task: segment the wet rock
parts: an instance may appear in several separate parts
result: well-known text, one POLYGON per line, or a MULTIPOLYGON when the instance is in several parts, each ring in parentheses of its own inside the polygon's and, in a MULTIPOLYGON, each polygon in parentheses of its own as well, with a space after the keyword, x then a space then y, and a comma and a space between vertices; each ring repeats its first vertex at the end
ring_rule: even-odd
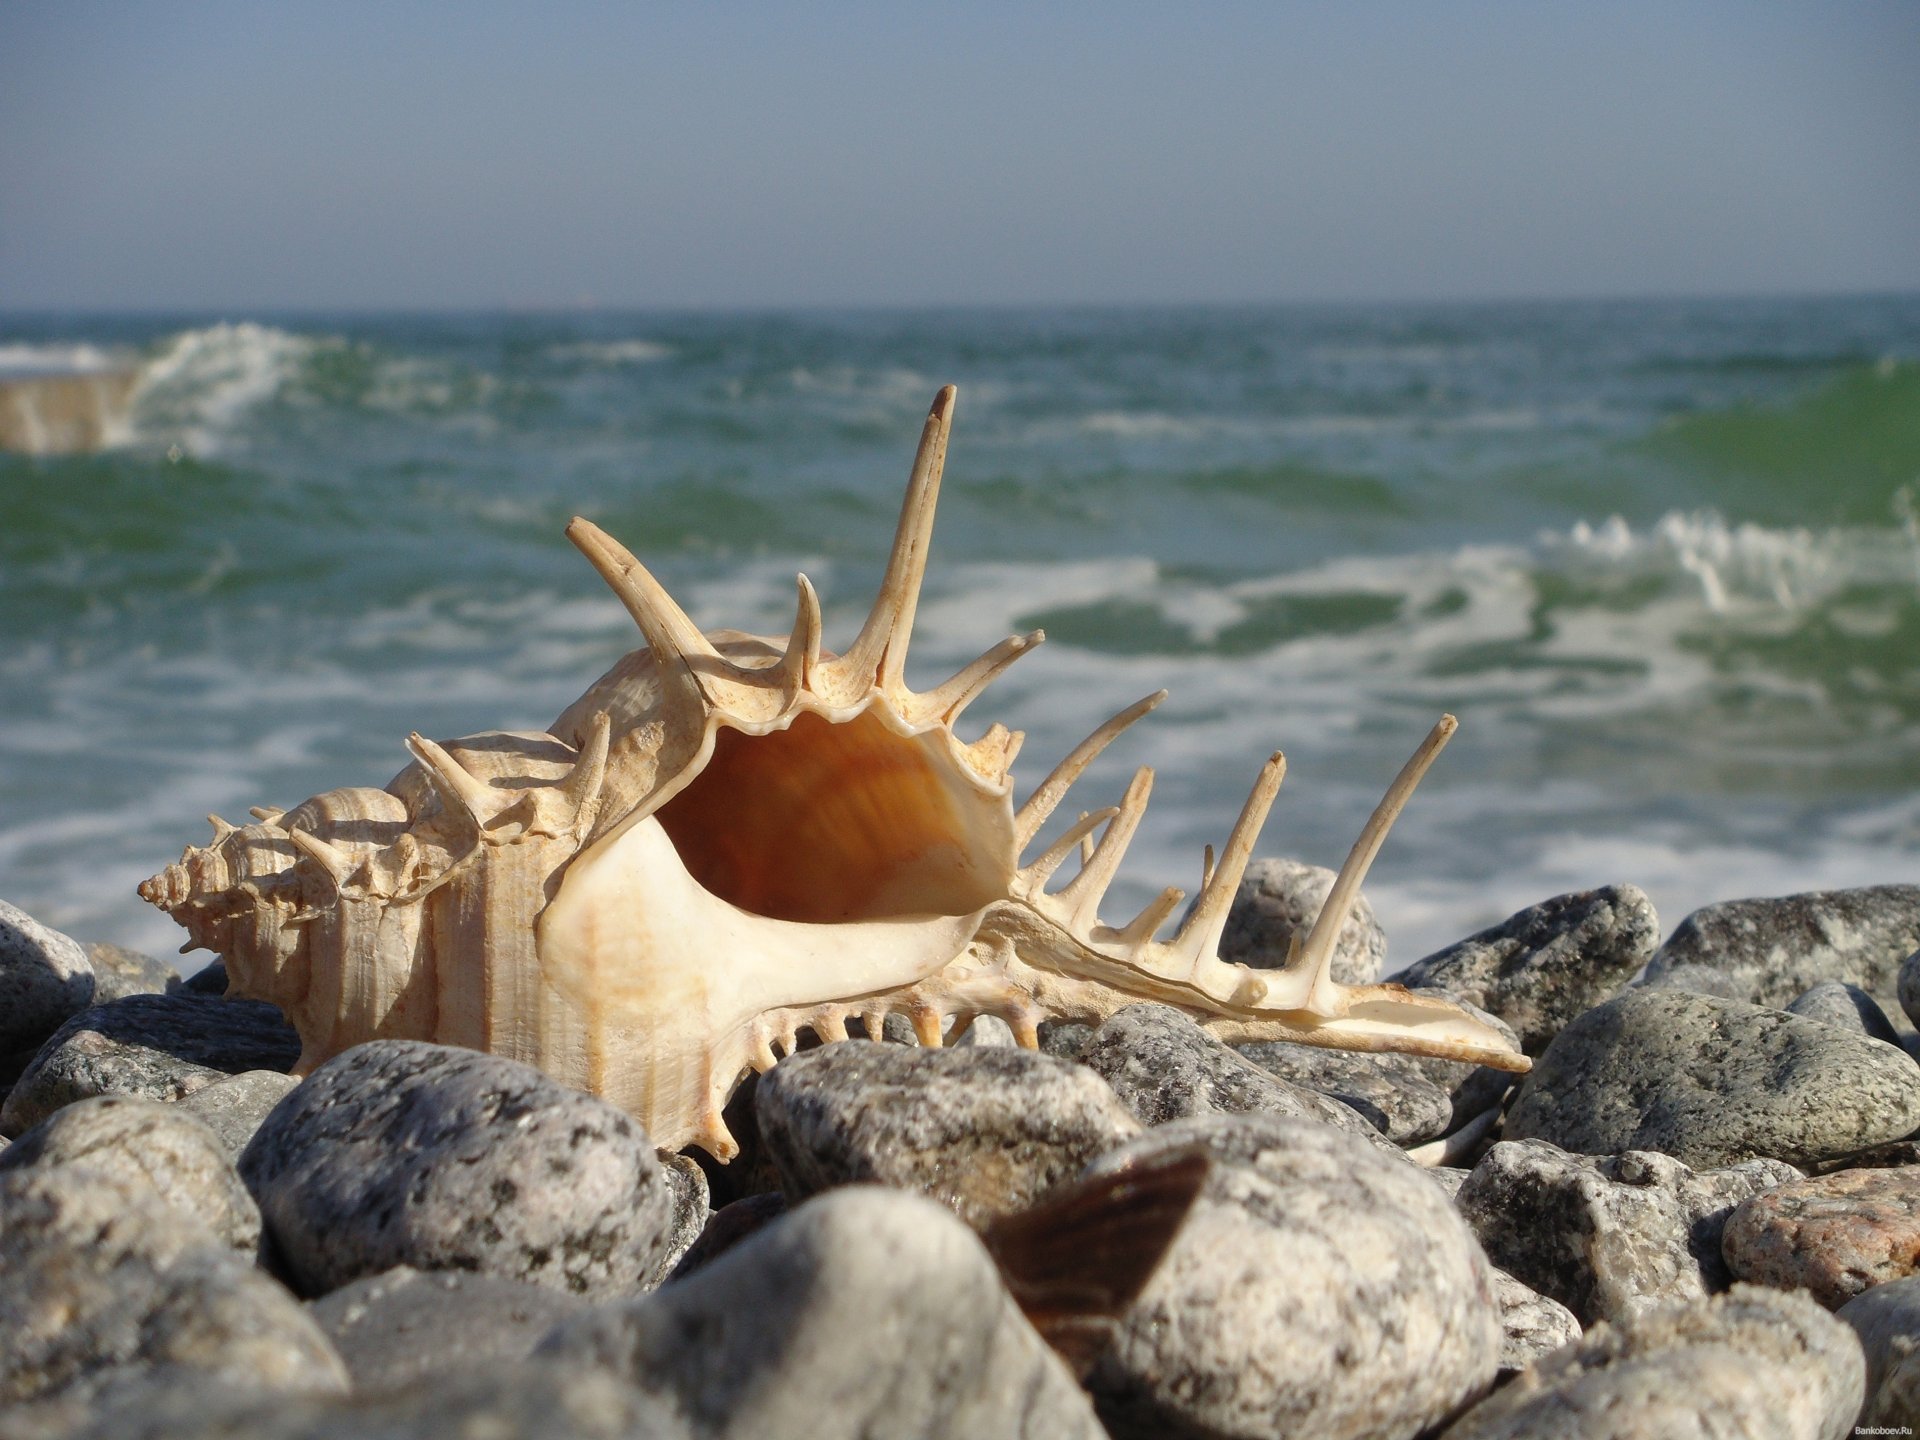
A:
POLYGON ((141 1371, 193 1370, 260 1389, 282 1391, 339 1391, 346 1387, 346 1372, 333 1348, 292 1297, 235 1252, 200 1238, 145 1185, 78 1162, 53 1166, 28 1166, 0 1174, 0 1370, 0 1406, 60 1397, 79 1399, 107 1384, 124 1383, 141 1371))
POLYGON ((1872 1427, 1913 1426, 1920 1418, 1920 1277, 1909 1277, 1880 1284, 1849 1301, 1836 1312, 1836 1318, 1852 1327, 1861 1342, 1865 1354, 1867 1399, 1859 1417, 1856 1435, 1872 1427))
POLYGON ((276 1007, 260 1001, 224 1001, 215 1005, 175 995, 136 995, 81 1011, 66 1021, 44 1045, 0 1108, 0 1132, 16 1136, 66 1104, 95 1095, 126 1094, 173 1101, 229 1075, 255 1069, 289 1070, 299 1057, 299 1039, 276 1007))
POLYGON ((1519 912, 1504 921, 1413 964, 1395 978, 1410 987, 1433 987, 1495 1014, 1512 1026, 1527 1054, 1537 1056, 1560 1029, 1578 1015, 1618 992, 1646 962, 1658 940, 1658 921, 1649 898, 1634 885, 1622 885, 1559 896, 1519 912))
POLYGON ((1901 1043, 1899 1034, 1878 1003, 1860 987, 1837 981, 1827 981, 1813 987, 1785 1007, 1788 1012, 1855 1032, 1897 1046, 1901 1043))
POLYGON ((1839 1307, 1871 1287, 1914 1274, 1920 1267, 1920 1171, 1905 1168, 1852 1170, 1797 1181, 1752 1197, 1734 1211, 1725 1228, 1724 1248, 1726 1264, 1739 1278, 1779 1288, 1804 1288, 1829 1309, 1839 1307))
MULTIPOLYGON (((691 1276, 637 1301, 598 1309, 562 1326, 541 1346, 540 1356, 607 1369, 697 1419, 702 1435, 727 1440, 805 1433, 813 1440, 909 1435, 919 1440, 968 1440, 989 1436, 1020 1440, 1099 1440, 1103 1432, 1069 1371, 1020 1314, 980 1241, 945 1209, 914 1195, 865 1186, 829 1191, 758 1232, 691 1276)), ((879 1046, 833 1046, 819 1053, 879 1046)))
POLYGON ((1837 1440, 1849 1434, 1864 1391, 1864 1364, 1858 1342, 1850 1331, 1803 1295, 1737 1284, 1728 1294, 1595 1326, 1580 1340, 1537 1361, 1447 1429, 1442 1440, 1710 1440, 1738 1436, 1745 1440, 1837 1440))
POLYGON ((1199 1145, 1216 1161, 1206 1187, 1165 1259, 1086 1381, 1113 1437, 1261 1437, 1287 1435, 1384 1440, 1413 1436, 1476 1396, 1495 1376, 1503 1343, 1491 1266, 1443 1192, 1417 1168, 1341 1131, 1309 1121, 1260 1115, 1199 1117, 1162 1126, 1095 1162, 1088 1175, 1109 1174, 1135 1163, 1199 1145))
POLYGON ((1506 1271, 1495 1266, 1493 1272, 1495 1301, 1498 1305, 1503 1336, 1498 1367, 1500 1377, 1511 1376, 1539 1358, 1580 1339, 1583 1332, 1580 1322, 1565 1305, 1542 1295, 1506 1271))
POLYGON ((1820 982, 1835 980, 1853 984, 1876 996, 1894 994, 1902 961, 1920 948, 1920 885, 1890 885, 1726 902, 1699 909, 1685 919, 1648 963, 1647 980, 1652 984, 1680 965, 1703 965, 1719 971, 1735 985, 1737 997, 1758 1005, 1782 1007, 1820 982))
MULTIPOLYGON (((1222 959, 1261 968, 1279 968, 1285 965, 1294 938, 1304 943, 1322 909, 1337 875, 1333 870, 1287 858, 1259 858, 1249 862, 1233 900, 1217 950, 1222 959)), ((1384 971, 1388 942, 1365 895, 1359 895, 1339 934, 1331 961, 1332 977, 1344 985, 1374 984, 1384 971)))
POLYGON ((0 900, 0 1054, 35 1048, 71 1016, 91 1004, 96 980, 80 944, 0 900))
POLYGON ((231 1156, 237 1159, 270 1112, 300 1083, 296 1077, 276 1071, 254 1070, 218 1079, 174 1102, 175 1107, 203 1121, 219 1138, 231 1156))
POLYGON ((182 981, 174 966, 154 957, 110 943, 96 942, 86 946, 85 950, 96 980, 92 1003, 99 1004, 137 994, 170 994, 182 981))
POLYGON ((1798 1170, 1775 1160, 1753 1160, 1727 1169, 1696 1173, 1670 1156, 1637 1150, 1613 1157, 1570 1154, 1540 1140, 1496 1143, 1460 1188, 1455 1203, 1495 1264, 1567 1308, 1585 1323, 1631 1316, 1664 1304, 1698 1299, 1728 1287, 1734 1278, 1721 1257, 1721 1235, 1735 1206, 1761 1192, 1800 1178, 1798 1170))
POLYGON ((590 1302, 551 1288, 489 1275, 447 1271, 427 1273, 403 1266, 351 1283, 310 1304, 309 1313, 340 1354, 357 1390, 370 1391, 413 1385, 453 1371, 495 1366, 523 1360, 554 1326, 583 1312, 590 1302))
POLYGON ((1078 1062, 1102 1077, 1141 1124, 1155 1126, 1191 1116, 1213 1114, 1272 1114, 1312 1120, 1387 1143, 1359 1112, 1330 1097, 1272 1074, 1213 1036, 1180 1011, 1156 1003, 1128 1006, 1111 1017, 1078 1048, 1078 1062))
POLYGON ((1596 1154, 1658 1149, 1701 1171, 1764 1156, 1805 1169, 1827 1157, 1907 1136, 1920 1124, 1920 1070, 1898 1048, 1781 1011, 1674 989, 1637 987, 1577 1018, 1540 1056, 1505 1121, 1507 1139, 1546 1139, 1564 1149, 1596 1154))
POLYGON ((1455 1115, 1451 1095, 1424 1073, 1419 1058, 1387 1053, 1368 1054, 1277 1041, 1245 1043, 1232 1048, 1276 1078, 1338 1100, 1399 1146, 1415 1145, 1445 1133, 1455 1115))
POLYGON ((615 1108, 505 1058, 411 1041, 378 1041, 348 1050, 320 1067, 273 1111, 242 1155, 240 1167, 290 1273, 304 1292, 316 1295, 403 1264, 426 1270, 455 1269, 526 1281, 600 1299, 634 1293, 658 1272, 672 1225, 672 1189, 641 1127, 615 1108))
POLYGON ((197 1119, 163 1103, 130 1096, 102 1096, 70 1104, 23 1135, 0 1156, 0 1171, 81 1163, 144 1187, 176 1213, 176 1220, 252 1258, 260 1248, 261 1215, 219 1138, 197 1119))
POLYGON ((1107 1085, 1089 1070, 1036 1052, 993 1048, 952 1050, 849 1041, 790 1056, 761 1076, 755 1103, 761 1140, 779 1170, 788 1199, 796 1202, 832 1186, 871 1181, 931 1196, 975 1226, 1030 1205, 1052 1186, 1075 1175, 1088 1161, 1138 1132, 1139 1124, 1107 1085))

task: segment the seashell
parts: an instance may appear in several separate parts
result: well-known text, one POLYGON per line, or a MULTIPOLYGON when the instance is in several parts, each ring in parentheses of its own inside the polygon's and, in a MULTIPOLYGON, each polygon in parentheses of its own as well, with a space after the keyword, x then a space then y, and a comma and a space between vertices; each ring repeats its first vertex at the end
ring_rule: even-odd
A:
POLYGON ((1209 850, 1201 895, 1169 939, 1156 938, 1186 897, 1171 887, 1125 924, 1107 924, 1098 909, 1147 804, 1154 772, 1140 768, 1118 805, 1085 814, 1024 865, 1022 858, 1087 764, 1165 695, 1148 696, 1099 726, 1015 809, 1010 769, 1023 737, 996 723, 969 743, 955 729, 968 705, 1043 636, 1011 636, 932 690, 911 689, 903 672, 933 521, 955 391, 943 389, 928 415, 882 587, 860 632, 843 654, 823 650, 820 601, 803 575, 792 632, 783 639, 699 630, 628 550, 583 518, 566 532, 628 608, 644 638, 543 733, 490 732, 442 742, 409 736, 412 763, 383 788, 336 789, 238 828, 213 817, 215 836, 139 888, 227 963, 231 993, 279 1004, 304 1041, 297 1074, 355 1043, 409 1037, 506 1054, 623 1107, 666 1149, 698 1145, 723 1161, 737 1152, 721 1111, 740 1078, 792 1051, 802 1030, 838 1042, 856 1018, 877 1038, 887 1015, 905 1016, 922 1046, 952 1041, 979 1015, 999 1016, 1030 1047, 1043 1018, 1096 1022, 1137 999, 1174 1004, 1227 1040, 1281 1039, 1356 1050, 1398 1050, 1526 1070, 1528 1061, 1470 1013, 1392 984, 1341 986, 1329 974, 1334 939, 1391 822, 1455 725, 1445 716, 1398 776, 1350 855, 1310 936, 1279 970, 1224 963, 1215 951, 1229 906, 1285 769, 1279 753, 1267 760, 1216 864, 1209 850), (1077 854, 1078 873, 1052 890, 1054 872, 1077 854))

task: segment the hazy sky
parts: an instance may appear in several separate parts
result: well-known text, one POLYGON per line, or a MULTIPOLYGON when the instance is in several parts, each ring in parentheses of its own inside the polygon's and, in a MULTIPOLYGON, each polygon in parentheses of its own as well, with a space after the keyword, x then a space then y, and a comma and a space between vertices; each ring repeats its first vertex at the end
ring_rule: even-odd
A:
POLYGON ((0 308, 666 305, 1358 299, 1920 289, 1920 4, 1675 0, 1662 3, 970 4, 361 3, 357 0, 8 0, 0 9, 0 308))

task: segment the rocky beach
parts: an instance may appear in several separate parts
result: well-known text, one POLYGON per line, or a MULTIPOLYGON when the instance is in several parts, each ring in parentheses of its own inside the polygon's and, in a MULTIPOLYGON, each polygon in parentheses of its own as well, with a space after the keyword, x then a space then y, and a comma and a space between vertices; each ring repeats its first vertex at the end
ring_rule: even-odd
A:
MULTIPOLYGON (((743 1153, 727 1167, 657 1151, 629 1116, 510 1060, 418 1042, 376 1040, 292 1079, 299 1043, 274 1006, 222 998, 219 967, 192 977, 112 944, 80 944, 9 906, 0 915, 0 1135, 0 1433, 12 1437, 779 1437, 1349 1437, 1353 1440, 1737 1436, 1813 1440, 1920 1424, 1920 886, 1887 886, 1735 901, 1694 912, 1665 935, 1643 891, 1625 884, 1550 898, 1410 966, 1398 978, 1467 1005, 1512 1032, 1535 1062, 1525 1078, 1460 1063, 1269 1042, 1230 1047, 1167 1006, 1136 1004, 1099 1027, 1049 1025, 1032 1052, 987 1018, 949 1047, 917 1048, 910 1029, 800 1050, 741 1088, 727 1114, 743 1153)), ((1251 866, 1229 922, 1229 958, 1273 965, 1325 896, 1329 873, 1275 858, 1251 866)), ((1343 980, 1376 979, 1385 937, 1363 911, 1340 939, 1343 980)))

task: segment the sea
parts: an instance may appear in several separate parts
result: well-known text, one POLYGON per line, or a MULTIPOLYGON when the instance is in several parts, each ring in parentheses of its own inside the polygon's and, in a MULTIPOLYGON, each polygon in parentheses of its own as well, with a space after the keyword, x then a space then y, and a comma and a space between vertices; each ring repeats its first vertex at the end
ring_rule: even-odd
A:
POLYGON ((923 416, 939 385, 960 387, 943 498, 906 673, 924 689, 1008 634, 1043 627, 1048 638, 967 712, 966 736, 997 720, 1028 733, 1015 778, 1020 795, 1104 717, 1157 688, 1171 698, 1106 753, 1067 808, 1113 804, 1139 764, 1158 781, 1107 918, 1120 920, 1167 883, 1195 888, 1267 755, 1284 749, 1290 768, 1257 850, 1337 867, 1393 774, 1444 711, 1461 727, 1394 829, 1366 885, 1397 968, 1548 896, 1625 881, 1647 890, 1669 929, 1696 907, 1732 898, 1920 879, 1920 297, 1154 308, 420 314, 0 315, 0 379, 51 370, 137 377, 90 454, 0 454, 0 896, 72 935, 171 955, 183 933, 134 894, 138 882, 210 835, 206 818, 388 778, 406 762, 403 737, 545 726, 638 638, 628 617, 562 533, 571 515, 587 515, 635 550, 702 625, 786 634, 799 570, 824 596, 829 648, 856 632, 882 569, 923 416))

